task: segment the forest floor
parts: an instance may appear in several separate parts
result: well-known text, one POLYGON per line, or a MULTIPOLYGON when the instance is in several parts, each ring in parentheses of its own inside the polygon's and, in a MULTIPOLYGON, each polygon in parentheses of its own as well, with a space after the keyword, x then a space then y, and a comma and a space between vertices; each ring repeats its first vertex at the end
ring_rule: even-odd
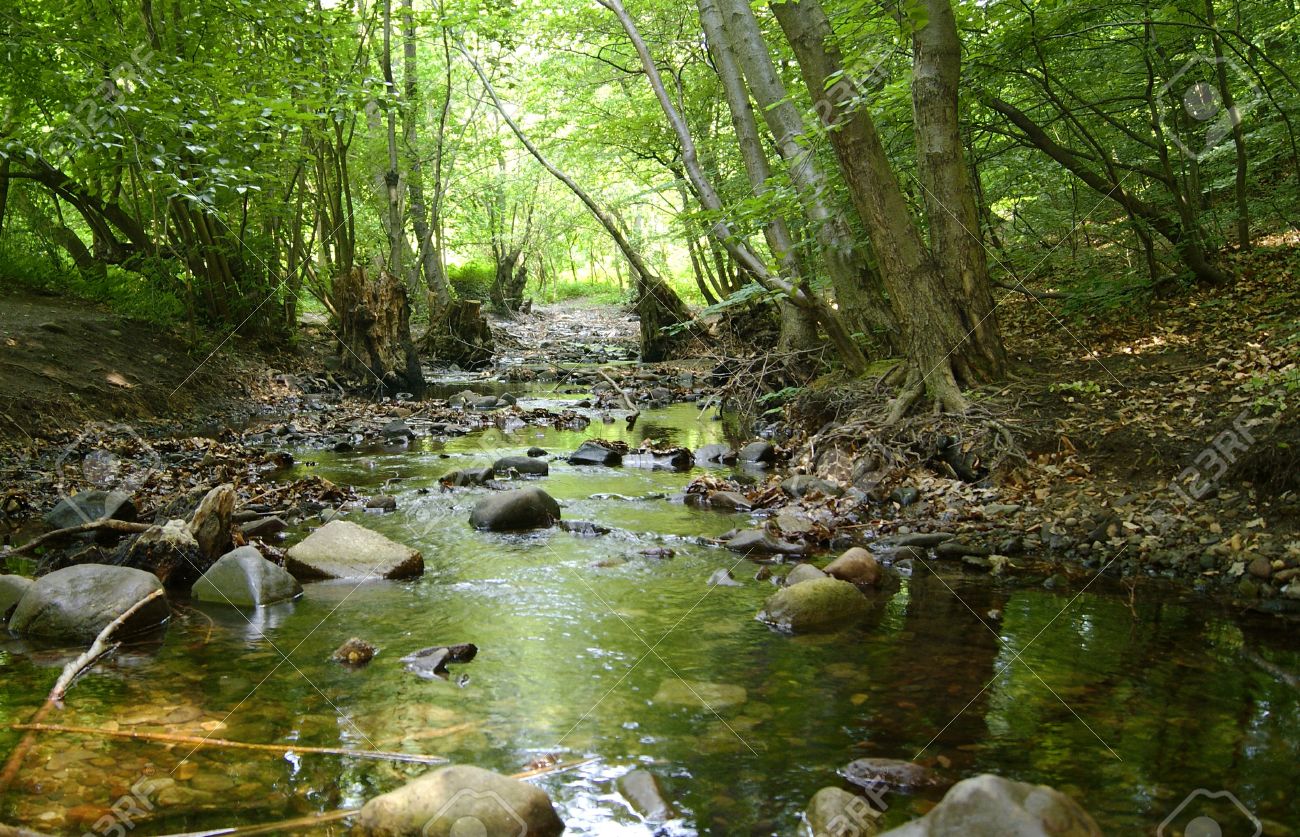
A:
MULTIPOLYGON (((973 392, 971 418, 917 416, 897 428, 881 428, 876 420, 886 394, 870 382, 836 383, 833 377, 811 388, 769 426, 795 468, 865 487, 874 502, 872 515, 838 515, 836 501, 799 500, 802 511, 846 528, 897 539, 931 532, 955 536, 946 553, 980 571, 1014 569, 1017 554, 1047 559, 1062 584, 1113 564, 1125 574, 1178 577, 1258 603, 1289 606, 1300 591, 1300 503, 1295 495, 1300 429, 1286 400, 1296 385, 1300 292, 1294 282, 1300 242, 1278 240, 1236 259, 1241 280, 1230 289, 1209 289, 1151 300, 1121 316, 1062 318, 1060 301, 1004 291, 998 312, 1014 367, 1010 381, 973 392), (983 481, 960 480, 935 447, 946 435, 955 438, 967 464, 991 471, 983 481), (817 456, 837 445, 850 454, 837 469, 817 456)), ((0 460, 22 458, 33 467, 72 442, 89 422, 130 422, 148 436, 210 436, 238 444, 250 416, 295 416, 307 394, 338 387, 329 371, 335 341, 322 324, 306 324, 294 353, 267 357, 236 338, 196 352, 184 339, 85 303, 44 297, 6 296, 0 310, 0 460)), ((491 375, 500 380, 525 380, 546 364, 616 362, 635 358, 637 323, 624 308, 565 303, 492 324, 505 360, 491 375)), ((714 391, 698 374, 709 364, 697 358, 642 376, 622 369, 627 388, 646 396, 655 385, 675 389, 673 399, 709 397, 714 391), (682 372, 695 372, 693 387, 673 384, 682 372)), ((375 425, 406 414, 451 421, 439 406, 377 404, 359 394, 330 408, 334 423, 363 419, 375 425)), ((40 508, 47 492, 6 468, 1 485, 12 497, 26 487, 29 512, 40 508)), ((737 485, 761 506, 772 497, 770 484, 737 485)), ((783 532, 776 514, 766 527, 775 535, 810 536, 783 532)), ((847 541, 822 531, 830 545, 847 541)), ((754 384, 732 381, 732 392, 754 384)))
MULTIPOLYGON (((1012 360, 1013 378, 973 392, 970 419, 918 416, 893 429, 879 426, 884 393, 860 383, 825 387, 795 405, 810 427, 826 427, 801 450, 806 467, 832 443, 858 449, 845 461, 861 460, 865 439, 895 451, 894 467, 877 471, 877 495, 908 499, 888 514, 877 533, 957 532, 977 565, 1007 546, 1082 570, 1079 580, 1113 563, 1123 574, 1191 578, 1198 587, 1223 591, 1263 609, 1300 610, 1300 522, 1299 432, 1295 402, 1300 386, 1300 290, 1294 281, 1300 266, 1299 235, 1230 257, 1241 279, 1230 288, 1207 288, 1150 300, 1116 315, 1062 318, 1059 302, 1003 291, 997 312, 1012 360), (992 469, 992 491, 955 480, 933 447, 950 434, 992 469), (918 500, 894 492, 908 484, 919 489, 918 500)), ((964 549, 954 542, 949 557, 961 557, 964 549)))

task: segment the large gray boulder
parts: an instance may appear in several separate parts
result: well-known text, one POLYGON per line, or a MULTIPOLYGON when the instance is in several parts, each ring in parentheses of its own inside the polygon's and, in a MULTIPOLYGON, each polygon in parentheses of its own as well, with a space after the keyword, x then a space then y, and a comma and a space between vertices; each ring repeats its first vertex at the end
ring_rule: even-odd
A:
POLYGON ((1093 819, 1069 797, 1049 787, 1018 782, 989 774, 984 774, 960 782, 951 788, 940 803, 922 818, 887 832, 880 837, 946 837, 957 834, 967 837, 1099 837, 1102 833, 1093 819))
POLYGON ((501 474, 506 473, 512 468, 520 474, 525 475, 545 476, 549 474, 549 463, 544 459, 527 456, 508 456, 497 460, 492 467, 495 472, 501 474))
POLYGON ((287 551, 286 569, 299 580, 344 579, 406 579, 420 576, 425 569, 421 552, 354 523, 340 520, 332 520, 287 551))
MULTIPOLYGON (((44 515, 44 521, 54 529, 68 528, 104 518, 130 522, 137 520, 137 510, 130 496, 122 492, 98 490, 87 490, 63 499, 44 515)), ((105 530, 95 536, 102 541, 110 541, 120 537, 120 533, 105 530)))
MULTIPOLYGON (((93 564, 83 564, 55 571, 36 580, 19 601, 9 622, 9 629, 19 635, 66 641, 88 642, 94 639, 107 625, 149 594, 163 587, 157 576, 133 568, 93 564)), ((118 630, 118 635, 127 635, 162 624, 170 617, 170 607, 165 597, 158 597, 140 610, 118 630)))
POLYGON ((798 555, 807 551, 804 546, 775 537, 760 529, 749 529, 741 531, 724 544, 727 550, 747 555, 754 554, 771 554, 798 555))
POLYGON ((0 629, 5 625, 9 612, 14 608, 33 583, 30 579, 15 575, 0 575, 0 629))
POLYGON ((546 793, 534 786, 481 768, 457 765, 432 771, 396 790, 370 800, 359 813, 353 832, 364 837, 448 837, 474 834, 495 837, 558 837, 565 829, 546 793))
POLYGON ((826 631, 834 630, 857 623, 869 611, 869 604, 857 587, 847 582, 828 577, 805 581, 783 588, 767 599, 757 618, 780 629, 796 633, 826 631))
POLYGON ((866 798, 848 792, 838 787, 824 787, 813 796, 805 812, 806 822, 814 837, 829 837, 833 835, 856 835, 868 837, 879 833, 881 813, 873 808, 866 798))
POLYGON ((591 440, 587 440, 573 453, 568 457, 571 463, 577 465, 601 465, 612 466, 621 465, 623 453, 617 449, 606 447, 591 440))
POLYGON ((561 518, 560 505, 548 494, 537 486, 496 493, 482 499, 475 507, 469 520, 476 529, 496 531, 510 531, 549 527, 561 518))
POLYGON ((296 598, 302 591, 301 585, 288 571, 264 558, 256 548, 244 545, 220 557, 194 584, 191 595, 194 599, 243 607, 258 607, 296 598))

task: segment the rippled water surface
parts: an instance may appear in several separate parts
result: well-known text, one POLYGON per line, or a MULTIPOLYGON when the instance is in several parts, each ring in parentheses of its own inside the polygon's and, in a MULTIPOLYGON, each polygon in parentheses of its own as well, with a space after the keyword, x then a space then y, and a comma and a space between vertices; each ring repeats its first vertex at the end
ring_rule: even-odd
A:
MULTIPOLYGON (((474 532, 466 517, 485 489, 440 493, 435 480, 447 470, 536 446, 566 453, 590 435, 696 446, 721 439, 721 425, 687 404, 645 414, 632 435, 621 422, 577 433, 534 428, 422 443, 413 449, 340 454, 300 451, 294 476, 314 474, 398 497, 396 514, 349 513, 349 517, 423 550, 428 572, 416 582, 312 583, 298 602, 256 612, 189 603, 159 642, 126 649, 83 679, 48 722, 253 741, 426 753, 514 774, 547 754, 584 764, 540 779, 574 834, 652 834, 618 797, 613 781, 635 765, 656 771, 680 811, 679 833, 794 834, 807 799, 852 759, 874 755, 944 765, 956 777, 987 771, 1053 785, 1077 797, 1110 834, 1151 834, 1191 791, 1230 789, 1276 834, 1300 821, 1294 790, 1300 726, 1297 693, 1244 659, 1242 641, 1292 670, 1300 669, 1293 630, 1235 616, 1205 601, 1141 586, 1131 600, 1103 584, 1060 591, 949 573, 905 578, 897 593, 877 598, 869 622, 847 633, 792 638, 775 633, 752 618, 773 586, 753 579, 757 565, 694 539, 719 534, 750 518, 695 509, 659 497, 679 491, 693 475, 555 464, 542 485, 562 502, 566 519, 598 521, 616 531, 586 538, 555 530, 516 536, 474 532), (403 670, 398 658, 423 646, 476 643, 478 659, 452 669, 465 683, 420 680, 403 670), (331 651, 354 635, 382 649, 372 665, 354 672, 327 661, 331 651), (742 586, 710 589, 705 582, 718 567, 731 567, 742 586), (676 557, 664 560, 637 554, 651 546, 670 546, 676 557), (691 680, 705 707, 677 679, 691 680)), ((83 833, 143 773, 165 778, 156 808, 133 832, 144 835, 228 826, 354 806, 425 768, 319 755, 290 756, 220 749, 193 750, 118 739, 47 734, 38 744, 5 804, 6 818, 54 833, 83 833)), ((0 643, 0 721, 23 722, 39 706, 67 655, 10 640, 0 643)), ((891 823, 926 811, 925 797, 889 796, 891 823)), ((19 733, 2 730, 0 748, 9 750, 19 733)))

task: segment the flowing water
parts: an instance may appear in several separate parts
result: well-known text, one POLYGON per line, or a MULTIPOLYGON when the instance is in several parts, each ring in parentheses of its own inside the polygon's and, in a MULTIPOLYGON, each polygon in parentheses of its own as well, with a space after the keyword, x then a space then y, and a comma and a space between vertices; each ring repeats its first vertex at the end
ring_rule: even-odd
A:
MULTIPOLYGON (((516 536, 475 532, 466 519, 486 489, 439 493, 436 479, 448 470, 537 446, 566 453, 590 435, 692 446, 721 440, 721 424, 687 404, 645 413, 632 434, 620 422, 576 432, 531 428, 342 454, 301 451, 292 477, 313 474, 398 497, 398 512, 348 516, 424 551, 427 573, 416 582, 315 583, 294 603, 254 612, 191 603, 160 640, 122 650, 83 679, 49 722, 132 731, 218 736, 224 739, 427 753, 512 774, 549 755, 581 766, 538 778, 574 834, 652 834, 616 793, 615 779, 636 766, 656 772, 682 816, 661 833, 795 834, 805 802, 821 786, 841 784, 835 770, 858 757, 898 758, 942 765, 956 778, 986 771, 1057 787, 1079 799, 1109 834, 1152 834, 1191 792, 1231 790, 1275 834, 1300 821, 1294 790, 1300 727, 1297 693, 1242 658, 1243 640, 1292 670, 1300 669, 1293 629, 1244 621, 1202 599, 1142 586, 1131 600, 1103 583, 1063 591, 942 571, 905 578, 895 593, 878 596, 867 624, 840 634, 791 637, 777 633, 752 618, 773 585, 753 578, 759 566, 696 540, 748 523, 750 516, 695 509, 667 499, 695 475, 554 464, 541 485, 562 502, 566 519, 600 522, 616 531, 588 538, 555 529, 516 536), (452 680, 421 680, 403 669, 399 657, 425 646, 476 643, 478 659, 452 668, 452 680), (353 635, 374 642, 381 652, 368 667, 352 671, 328 660, 332 650, 353 635), (709 588, 707 579, 726 566, 742 586, 709 588), (668 560, 638 554, 659 545, 675 550, 668 560)), ((150 811, 132 833, 156 834, 263 821, 354 806, 428 768, 311 754, 277 754, 50 734, 41 738, 4 805, 8 819, 54 833, 96 833, 106 811, 142 774, 154 777, 150 811)), ((0 721, 23 722, 38 708, 66 655, 7 639, 0 643, 0 721)), ((926 811, 933 798, 890 794, 887 821, 899 823, 926 811)), ((19 733, 0 730, 0 752, 14 746, 19 733)))

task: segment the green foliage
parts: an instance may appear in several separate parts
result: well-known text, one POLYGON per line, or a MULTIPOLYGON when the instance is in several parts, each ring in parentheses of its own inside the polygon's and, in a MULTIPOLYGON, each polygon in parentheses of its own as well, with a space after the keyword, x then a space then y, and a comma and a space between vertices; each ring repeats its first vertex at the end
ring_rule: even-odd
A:
POLYGON ((1244 390, 1254 396, 1251 402, 1251 408, 1256 414, 1271 411, 1283 412, 1293 403, 1300 388, 1300 369, 1291 368, 1254 375, 1242 385, 1244 390))
POLYGON ((60 293, 103 304, 122 315, 167 327, 183 322, 185 314, 185 304, 172 290, 140 273, 109 265, 101 271, 83 271, 37 256, 11 241, 0 243, 0 285, 44 293, 60 293))
POLYGON ((801 395, 804 391, 803 387, 788 386, 776 391, 762 394, 758 397, 757 402, 763 409, 762 416, 779 415, 783 413, 787 404, 801 395))
POLYGON ((485 301, 489 299, 495 272, 491 264, 481 261, 471 261, 461 265, 449 265, 447 269, 448 281, 456 296, 461 299, 485 301))
POLYGON ((1105 390, 1095 381, 1076 380, 1074 381, 1054 383, 1049 386, 1049 392, 1056 393, 1069 393, 1075 396, 1088 397, 1101 394, 1110 390, 1105 390))

